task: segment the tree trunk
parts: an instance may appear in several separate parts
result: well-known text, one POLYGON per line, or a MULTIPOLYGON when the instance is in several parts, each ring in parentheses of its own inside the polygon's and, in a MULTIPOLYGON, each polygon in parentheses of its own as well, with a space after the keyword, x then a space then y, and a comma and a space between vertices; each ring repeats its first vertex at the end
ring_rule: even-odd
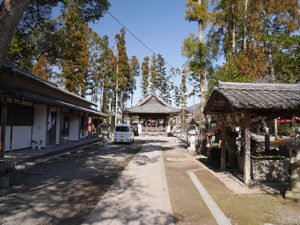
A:
POLYGON ((104 77, 103 75, 103 80, 101 86, 100 102, 100 111, 102 112, 103 111, 104 103, 103 104, 104 98, 104 77))
MULTIPOLYGON (((199 20, 198 24, 199 30, 199 42, 202 43, 204 42, 203 35, 203 25, 199 20)), ((201 5, 202 1, 203 0, 198 0, 198 5, 201 5)))
POLYGON ((124 96, 125 94, 123 90, 121 90, 120 93, 120 101, 119 99, 120 103, 121 115, 121 122, 124 123, 124 96))
POLYGON ((115 99, 115 126, 117 124, 118 118, 118 79, 116 83, 115 99))
POLYGON ((235 17, 235 4, 232 4, 232 54, 234 55, 236 51, 236 32, 235 17))
POLYGON ((270 76, 271 74, 272 82, 275 82, 275 76, 274 67, 272 61, 272 54, 271 45, 269 41, 267 39, 266 43, 267 57, 267 67, 270 67, 270 73, 269 71, 270 75, 269 73, 270 76))
POLYGON ((9 50, 14 33, 14 32, 19 21, 28 5, 31 1, 32 0, 5 0, 1 2, 0 9, 0 63, 0 68, 4 60, 4 58, 9 50))
MULTIPOLYGON (((205 69, 203 68, 200 73, 200 79, 201 97, 201 108, 200 106, 201 111, 200 114, 203 114, 203 110, 206 99, 205 98, 205 93, 206 89, 205 84, 205 69)), ((203 32, 204 34, 204 24, 200 21, 198 22, 199 32, 199 41, 200 43, 204 43, 203 32)), ((198 4, 201 5, 202 0, 198 0, 198 4)), ((204 59, 202 59, 201 60, 204 64, 204 59)))
MULTIPOLYGON (((228 20, 225 25, 224 25, 222 29, 225 37, 225 39, 227 39, 229 35, 229 29, 230 25, 228 20)), ((226 59, 226 63, 228 61, 230 57, 230 53, 226 47, 224 45, 224 54, 226 59)))
POLYGON ((247 46, 247 21, 248 5, 248 0, 245 0, 244 15, 244 34, 243 47, 244 51, 246 50, 247 46))
POLYGON ((118 115, 118 93, 119 89, 118 91, 119 87, 118 80, 119 79, 118 75, 119 71, 119 64, 118 66, 119 61, 119 57, 117 55, 117 66, 116 70, 117 69, 116 73, 117 77, 116 82, 115 99, 115 125, 117 124, 118 118, 117 119, 118 115))

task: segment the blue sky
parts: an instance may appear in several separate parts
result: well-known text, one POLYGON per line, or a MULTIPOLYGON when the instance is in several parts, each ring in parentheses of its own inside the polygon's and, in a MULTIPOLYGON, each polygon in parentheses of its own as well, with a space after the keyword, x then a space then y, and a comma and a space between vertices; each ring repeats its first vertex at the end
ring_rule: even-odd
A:
MULTIPOLYGON (((109 12, 114 16, 133 33, 155 52, 162 54, 168 63, 175 67, 181 68, 186 60, 181 54, 182 41, 192 32, 197 34, 197 24, 188 22, 184 19, 185 11, 185 0, 153 0, 149 1, 141 0, 110 0, 111 5, 109 12)), ((89 24, 100 36, 107 35, 110 37, 110 46, 115 45, 114 35, 120 31, 121 27, 109 14, 104 14, 106 15, 94 24, 89 24)), ((145 56, 150 56, 153 54, 142 45, 127 32, 126 35, 126 43, 127 53, 129 57, 136 55, 141 63, 145 56)), ((134 103, 135 105, 141 97, 140 82, 140 78, 137 81, 137 89, 134 95, 134 103)), ((180 84, 180 78, 177 78, 175 83, 180 84)), ((192 104, 192 99, 188 99, 188 105, 192 104)))

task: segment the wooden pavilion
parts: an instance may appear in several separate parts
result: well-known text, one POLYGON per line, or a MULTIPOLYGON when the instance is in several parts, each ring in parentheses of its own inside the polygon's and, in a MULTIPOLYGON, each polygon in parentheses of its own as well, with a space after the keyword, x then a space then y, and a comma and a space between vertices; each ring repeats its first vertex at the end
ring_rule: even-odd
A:
POLYGON ((165 134, 170 132, 170 117, 174 116, 180 113, 181 110, 173 107, 167 103, 162 99, 155 94, 151 94, 151 95, 147 97, 134 106, 125 110, 126 114, 131 117, 134 116, 139 116, 138 125, 138 131, 139 135, 143 134, 154 135, 160 135, 165 134))
POLYGON ((266 121, 274 121, 277 117, 286 118, 291 118, 296 115, 300 116, 300 84, 278 84, 244 83, 222 82, 219 81, 216 88, 213 91, 204 110, 204 114, 217 115, 222 116, 221 125, 222 137, 221 148, 221 169, 226 169, 226 155, 231 156, 230 152, 226 152, 227 127, 237 127, 241 128, 241 134, 242 138, 241 143, 241 147, 243 150, 243 176, 245 184, 249 184, 251 178, 250 173, 251 165, 250 126, 259 120, 266 121))

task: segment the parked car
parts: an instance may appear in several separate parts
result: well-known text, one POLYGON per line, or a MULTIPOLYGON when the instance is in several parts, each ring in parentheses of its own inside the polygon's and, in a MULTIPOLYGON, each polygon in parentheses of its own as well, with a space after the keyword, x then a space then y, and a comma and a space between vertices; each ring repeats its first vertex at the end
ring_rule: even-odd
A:
POLYGON ((115 126, 114 137, 114 142, 115 144, 120 143, 127 143, 129 144, 134 142, 134 131, 132 126, 128 124, 118 124, 115 126))

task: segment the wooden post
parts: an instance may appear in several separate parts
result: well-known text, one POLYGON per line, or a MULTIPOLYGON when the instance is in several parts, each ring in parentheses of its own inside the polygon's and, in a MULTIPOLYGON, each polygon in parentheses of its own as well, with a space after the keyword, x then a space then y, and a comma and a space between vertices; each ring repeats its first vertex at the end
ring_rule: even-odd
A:
POLYGON ((251 170, 250 163, 250 156, 251 152, 250 141, 250 115, 248 114, 244 114, 243 123, 243 127, 244 133, 243 131, 244 139, 244 172, 244 184, 247 185, 250 183, 250 168, 251 170))
POLYGON ((225 170, 226 168, 226 145, 227 133, 225 125, 225 117, 223 116, 221 124, 221 170, 225 170))
POLYGON ((5 145, 6 131, 7 112, 7 98, 5 97, 2 98, 2 102, 1 119, 1 135, 0 152, 0 158, 4 158, 5 145))

